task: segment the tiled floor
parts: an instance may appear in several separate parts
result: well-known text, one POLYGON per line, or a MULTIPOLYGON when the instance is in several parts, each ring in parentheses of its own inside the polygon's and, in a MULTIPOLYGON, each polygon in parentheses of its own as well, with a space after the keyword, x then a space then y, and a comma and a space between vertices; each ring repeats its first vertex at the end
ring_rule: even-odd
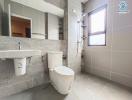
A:
POLYGON ((32 89, 29 90, 24 92, 1 99, 0 100, 132 100, 132 91, 124 87, 108 81, 98 78, 97 77, 85 74, 81 74, 77 76, 73 86, 73 88, 70 94, 66 96, 61 95, 57 93, 51 85, 47 85, 46 87, 39 87, 32 89))

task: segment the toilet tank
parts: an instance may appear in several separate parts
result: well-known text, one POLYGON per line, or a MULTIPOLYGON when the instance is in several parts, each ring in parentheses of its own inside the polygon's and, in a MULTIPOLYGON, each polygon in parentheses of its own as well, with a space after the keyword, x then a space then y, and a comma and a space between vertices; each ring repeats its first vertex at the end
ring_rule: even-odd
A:
POLYGON ((63 52, 48 52, 48 68, 50 69, 54 69, 56 67, 62 66, 62 60, 63 52))

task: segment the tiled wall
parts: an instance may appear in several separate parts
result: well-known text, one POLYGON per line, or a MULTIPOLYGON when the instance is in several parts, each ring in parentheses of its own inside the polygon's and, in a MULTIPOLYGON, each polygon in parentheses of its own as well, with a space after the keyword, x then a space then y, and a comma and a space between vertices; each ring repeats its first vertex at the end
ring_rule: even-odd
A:
POLYGON ((80 17, 81 19, 81 10, 82 12, 81 5, 81 0, 67 0, 67 13, 66 11, 67 21, 69 21, 65 23, 67 23, 67 27, 66 29, 68 30, 66 30, 68 34, 67 33, 67 38, 68 52, 67 50, 68 56, 68 67, 72 68, 76 73, 80 72, 81 70, 81 49, 82 51, 81 47, 81 43, 80 42, 77 46, 77 40, 79 39, 78 35, 81 34, 81 26, 79 26, 79 24, 77 22, 80 17), (77 13, 73 13, 73 10, 77 11, 75 12, 77 13))
POLYGON ((43 84, 48 82, 49 80, 48 73, 47 58, 46 53, 49 51, 63 51, 65 55, 66 51, 66 42, 64 41, 56 41, 31 39, 18 38, 0 37, 0 50, 10 50, 8 49, 14 50, 18 49, 18 43, 20 40, 22 48, 22 49, 26 49, 41 50, 43 55, 43 59, 41 56, 38 56, 32 57, 31 61, 29 64, 29 59, 27 59, 27 71, 26 75, 17 77, 14 72, 14 67, 13 60, 11 59, 4 60, 0 60, 0 97, 9 95, 20 92, 27 89, 43 84))
MULTIPOLYGON (((119 0, 89 0, 87 4, 85 6, 85 11, 88 12, 89 12, 97 7, 98 7, 104 4, 105 3, 107 3, 108 7, 107 27, 107 32, 106 36, 107 42, 107 46, 101 47, 102 46, 95 47, 97 46, 89 47, 87 42, 88 40, 85 41, 84 53, 85 71, 108 79, 119 83, 127 86, 132 87, 132 44, 131 46, 132 40, 132 25, 131 21, 132 15, 132 8, 131 3, 132 5, 132 0, 126 0, 128 3, 129 12, 126 14, 120 14, 116 11, 118 11, 118 8, 119 0)), ((87 36, 87 30, 86 28, 85 33, 87 36)), ((86 21, 84 22, 87 22, 87 20, 85 19, 86 21)))

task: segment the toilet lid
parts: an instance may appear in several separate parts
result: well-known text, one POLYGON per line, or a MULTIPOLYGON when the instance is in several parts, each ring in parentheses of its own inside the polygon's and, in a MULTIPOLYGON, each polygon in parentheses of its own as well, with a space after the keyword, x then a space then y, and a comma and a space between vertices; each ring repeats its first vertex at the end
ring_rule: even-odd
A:
POLYGON ((71 69, 65 66, 59 66, 61 67, 56 67, 55 70, 55 72, 65 75, 74 75, 74 71, 71 69))

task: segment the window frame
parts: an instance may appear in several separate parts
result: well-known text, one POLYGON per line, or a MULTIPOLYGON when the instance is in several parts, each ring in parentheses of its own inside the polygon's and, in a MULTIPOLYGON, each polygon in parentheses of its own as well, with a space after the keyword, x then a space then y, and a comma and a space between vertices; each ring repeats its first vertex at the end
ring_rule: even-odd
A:
POLYGON ((107 25, 107 4, 102 6, 98 8, 97 8, 94 10, 88 13, 88 42, 88 46, 106 46, 106 39, 107 25), (91 27, 90 22, 90 17, 89 16, 91 16, 91 15, 96 13, 104 9, 105 9, 106 9, 105 15, 106 13, 105 22, 105 30, 103 31, 92 33, 90 33, 90 25, 91 27), (105 35, 105 44, 103 45, 104 44, 100 45, 91 45, 90 42, 90 36, 97 35, 95 36, 103 34, 105 35))

